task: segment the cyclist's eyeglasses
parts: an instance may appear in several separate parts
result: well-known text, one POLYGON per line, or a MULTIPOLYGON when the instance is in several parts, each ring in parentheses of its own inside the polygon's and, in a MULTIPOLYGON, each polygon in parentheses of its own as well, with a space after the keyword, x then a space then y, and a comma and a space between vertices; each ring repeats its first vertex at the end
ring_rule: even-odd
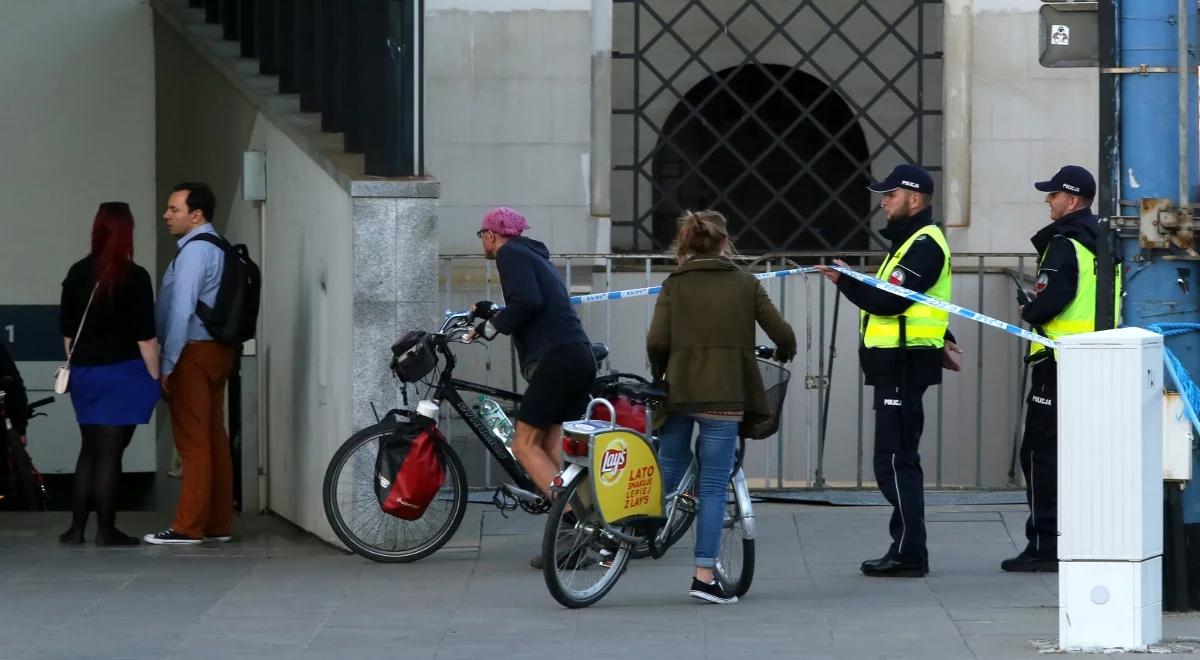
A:
POLYGON ((482 238, 483 234, 491 230, 481 229, 474 234, 479 238, 482 238))

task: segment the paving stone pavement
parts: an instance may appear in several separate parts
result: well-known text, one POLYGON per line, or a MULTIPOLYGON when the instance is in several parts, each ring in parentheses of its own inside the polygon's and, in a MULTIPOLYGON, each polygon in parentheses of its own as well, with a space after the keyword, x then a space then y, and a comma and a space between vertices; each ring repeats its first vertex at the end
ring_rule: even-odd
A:
MULTIPOLYGON (((888 511, 882 507, 826 507, 789 504, 758 504, 757 572, 750 594, 735 606, 703 605, 689 599, 691 535, 662 559, 634 561, 612 593, 592 608, 572 611, 559 607, 527 560, 537 551, 543 519, 516 513, 505 519, 489 506, 473 504, 451 546, 413 565, 379 565, 345 553, 271 517, 242 516, 233 544, 134 548, 63 547, 54 537, 68 523, 67 513, 0 514, 0 658, 331 658, 447 659, 454 658, 659 658, 1000 659, 1041 657, 1057 636, 1056 576, 1002 574, 998 562, 1014 553, 1025 517, 1016 506, 930 507, 928 521, 932 573, 926 579, 888 580, 864 578, 856 569, 861 560, 882 554, 888 511)), ((1200 615, 1167 615, 1164 632, 1186 652, 1200 636, 1200 615)), ((163 515, 129 512, 118 523, 130 534, 163 527, 163 515)))

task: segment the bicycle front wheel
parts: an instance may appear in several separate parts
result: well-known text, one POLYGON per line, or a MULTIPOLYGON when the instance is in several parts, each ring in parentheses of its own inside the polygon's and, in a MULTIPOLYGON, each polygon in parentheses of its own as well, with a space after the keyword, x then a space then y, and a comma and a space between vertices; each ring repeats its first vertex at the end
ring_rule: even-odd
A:
POLYGON ((720 543, 715 571, 729 592, 740 598, 748 592, 754 575, 755 559, 755 542, 747 528, 753 518, 748 492, 746 492, 743 474, 740 468, 734 472, 730 480, 726 495, 720 543))
POLYGON ((615 586, 630 556, 630 544, 610 538, 603 531, 599 513, 590 499, 589 475, 584 473, 573 480, 555 499, 549 513, 543 540, 542 554, 544 579, 551 594, 559 603, 569 608, 581 608, 596 603, 615 586))
POLYGON ((366 428, 352 436, 335 454, 326 471, 322 494, 327 518, 334 532, 347 547, 360 556, 379 562, 410 562, 424 558, 439 549, 453 536, 464 516, 467 503, 466 472, 455 452, 444 442, 437 443, 437 449, 445 470, 445 479, 442 487, 421 518, 411 521, 393 517, 382 510, 374 489, 376 462, 381 440, 391 435, 398 425, 384 422, 366 428))

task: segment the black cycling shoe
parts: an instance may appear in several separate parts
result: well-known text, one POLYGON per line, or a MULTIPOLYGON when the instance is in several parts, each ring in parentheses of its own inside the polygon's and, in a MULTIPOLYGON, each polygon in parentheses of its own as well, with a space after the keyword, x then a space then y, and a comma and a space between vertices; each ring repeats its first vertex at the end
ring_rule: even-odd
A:
POLYGON ((1056 559, 1044 559, 1026 551, 1022 551, 1019 555, 1002 561, 1001 565, 1001 569, 1006 572, 1058 572, 1058 563, 1056 559))
POLYGON ((81 545, 85 543, 85 539, 84 537, 85 529, 72 527, 60 534, 59 539, 61 543, 69 545, 81 545))

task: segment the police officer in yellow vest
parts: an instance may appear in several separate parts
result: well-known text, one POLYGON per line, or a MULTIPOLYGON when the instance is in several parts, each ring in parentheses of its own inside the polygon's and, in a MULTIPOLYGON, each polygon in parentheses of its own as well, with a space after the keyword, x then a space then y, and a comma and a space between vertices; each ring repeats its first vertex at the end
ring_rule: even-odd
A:
MULTIPOLYGON (((860 361, 866 384, 874 386, 875 433, 873 466, 878 487, 893 508, 889 529, 893 543, 881 558, 862 562, 861 571, 870 577, 922 577, 929 571, 924 520, 923 474, 918 449, 924 422, 922 396, 928 386, 941 383, 943 368, 958 370, 956 354, 960 352, 948 330, 947 313, 868 286, 828 268, 822 272, 860 310, 860 361)), ((898 165, 885 180, 869 185, 870 191, 883 194, 882 205, 888 224, 880 233, 891 242, 890 252, 876 274, 878 278, 948 302, 951 297, 950 251, 942 231, 933 221, 930 205, 934 182, 928 172, 915 164, 898 165)))
MULTIPOLYGON (((1097 277, 1096 254, 1099 220, 1090 209, 1096 188, 1094 177, 1084 167, 1069 165, 1061 168, 1050 180, 1034 183, 1036 189, 1045 192, 1051 223, 1036 233, 1031 240, 1039 256, 1038 271, 1031 302, 1020 310, 1022 319, 1052 339, 1094 330, 1097 277)), ((1057 467, 1056 362, 1054 352, 1039 344, 1031 343, 1031 382, 1020 457, 1031 514, 1026 524, 1027 545, 1021 553, 1000 563, 1004 571, 1031 572, 1057 572, 1057 467)))

